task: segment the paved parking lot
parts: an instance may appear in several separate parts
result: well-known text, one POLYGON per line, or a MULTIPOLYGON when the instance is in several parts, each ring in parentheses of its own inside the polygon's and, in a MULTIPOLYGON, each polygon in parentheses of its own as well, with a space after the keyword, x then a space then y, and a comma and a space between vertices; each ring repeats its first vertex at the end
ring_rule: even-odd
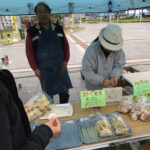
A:
MULTIPOLYGON (((150 71, 150 23, 121 23, 123 24, 118 24, 122 29, 124 41, 124 44, 123 49, 125 53, 127 62, 128 65, 132 65, 141 71, 150 71)), ((99 33, 100 30, 108 24, 106 23, 100 23, 96 24, 81 24, 81 26, 85 27, 85 30, 68 35, 67 36, 69 42, 70 48, 70 60, 68 66, 70 75, 74 88, 70 90, 70 101, 79 101, 80 99, 80 92, 81 90, 85 90, 84 83, 85 82, 81 79, 80 72, 81 62, 86 49, 91 42, 96 38, 99 33)), ((0 46, 0 56, 8 55, 11 62, 11 64, 9 68, 13 73, 16 79, 17 84, 22 84, 22 88, 19 88, 19 94, 23 102, 25 103, 35 94, 41 90, 40 84, 38 79, 34 76, 34 74, 30 68, 25 54, 25 43, 18 43, 20 44, 16 44, 4 46, 0 46)), ((58 96, 55 96, 55 100, 57 104, 58 102, 58 96)))

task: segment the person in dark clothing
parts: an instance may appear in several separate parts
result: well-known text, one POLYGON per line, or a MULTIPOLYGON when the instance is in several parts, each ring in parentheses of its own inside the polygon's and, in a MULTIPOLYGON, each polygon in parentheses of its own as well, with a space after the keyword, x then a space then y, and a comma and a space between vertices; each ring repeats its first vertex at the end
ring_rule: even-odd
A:
POLYGON ((32 133, 31 131, 28 119, 26 114, 22 103, 18 96, 18 94, 15 81, 11 73, 7 70, 0 70, 0 134, 0 149, 5 150, 42 150, 46 147, 49 142, 51 137, 56 137, 61 131, 61 126, 59 120, 54 118, 50 120, 46 123, 39 126, 35 128, 35 129, 32 133))
POLYGON ((40 79, 42 89, 49 95, 52 97, 57 94, 59 94, 60 103, 68 103, 69 99, 69 89, 73 87, 72 86, 67 67, 70 55, 68 42, 63 30, 62 26, 55 24, 52 23, 50 17, 51 10, 49 6, 44 2, 40 2, 36 5, 35 10, 35 12, 39 22, 38 24, 34 26, 27 30, 26 47, 26 52, 27 58, 31 67, 34 71, 36 76, 40 79))
POLYGON ((27 28, 31 28, 31 25, 32 27, 30 20, 27 24, 27 28))

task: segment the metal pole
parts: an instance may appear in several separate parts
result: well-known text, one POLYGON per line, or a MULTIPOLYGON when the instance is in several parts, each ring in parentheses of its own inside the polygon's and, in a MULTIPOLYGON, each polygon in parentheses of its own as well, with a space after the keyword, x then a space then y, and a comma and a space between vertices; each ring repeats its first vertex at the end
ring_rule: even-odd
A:
POLYGON ((72 14, 72 28, 74 28, 74 14, 72 14))

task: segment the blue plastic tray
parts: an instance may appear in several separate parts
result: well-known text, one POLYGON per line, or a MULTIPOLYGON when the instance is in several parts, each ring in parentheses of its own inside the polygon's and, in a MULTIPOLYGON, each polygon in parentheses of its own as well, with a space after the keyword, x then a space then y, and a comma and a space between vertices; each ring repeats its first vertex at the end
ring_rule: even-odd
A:
POLYGON ((65 121, 61 122, 62 127, 62 131, 60 135, 56 138, 52 138, 50 141, 50 142, 47 146, 45 150, 53 150, 66 148, 78 146, 82 144, 81 138, 80 137, 80 133, 78 127, 77 121, 73 120, 67 120, 69 121, 65 121))

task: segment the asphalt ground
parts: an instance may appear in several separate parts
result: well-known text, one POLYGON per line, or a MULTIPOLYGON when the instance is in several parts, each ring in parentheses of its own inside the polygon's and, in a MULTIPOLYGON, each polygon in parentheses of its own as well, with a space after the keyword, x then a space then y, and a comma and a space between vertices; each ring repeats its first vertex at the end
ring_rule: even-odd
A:
MULTIPOLYGON (((118 24, 122 29, 124 44, 123 49, 125 53, 126 57, 126 61, 127 65, 133 66, 135 68, 140 71, 150 71, 150 23, 124 23, 118 24)), ((108 24, 106 23, 99 23, 97 24, 81 24, 81 26, 85 27, 85 30, 75 33, 67 34, 67 38, 69 42, 70 48, 70 59, 68 65, 69 72, 74 88, 70 90, 70 102, 76 101, 80 101, 80 91, 85 89, 84 82, 81 78, 80 71, 82 59, 87 47, 98 35, 100 30, 108 24)), ((41 91, 39 80, 35 76, 28 63, 25 52, 25 43, 14 44, 10 45, 0 46, 0 56, 8 55, 10 61, 9 70, 11 70, 16 80, 18 87, 19 95, 23 102, 26 103, 33 96, 37 93, 41 91), (21 88, 19 88, 20 86, 21 84, 21 88)), ((57 94, 54 98, 56 103, 60 103, 59 102, 57 94)))

